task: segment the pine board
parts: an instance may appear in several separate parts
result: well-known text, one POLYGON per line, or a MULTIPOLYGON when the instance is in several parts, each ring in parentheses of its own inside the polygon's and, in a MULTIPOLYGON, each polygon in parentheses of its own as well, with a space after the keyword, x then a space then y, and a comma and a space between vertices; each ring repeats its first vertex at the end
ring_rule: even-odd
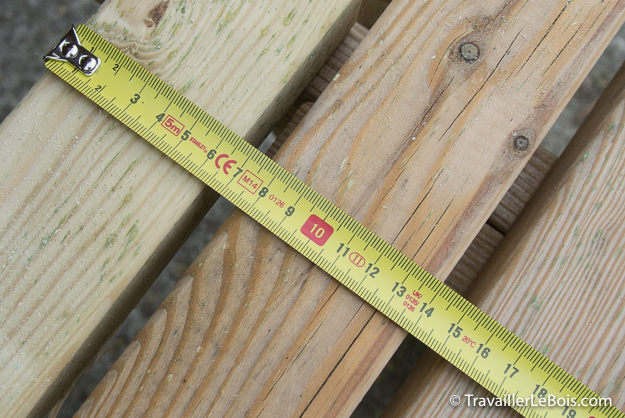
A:
MULTIPOLYGON (((393 1, 276 157, 279 163, 443 280, 471 242, 625 17, 622 2, 596 1, 519 2, 466 2, 441 0, 424 2, 393 1), (460 55, 460 45, 471 42, 482 52, 478 60, 464 60, 460 55)), ((237 416, 345 415, 351 411, 405 334, 352 294, 238 212, 228 220, 157 313, 83 407, 82 417, 131 407, 152 415, 192 413, 237 416)))
MULTIPOLYGON (((122 321, 217 196, 197 180, 50 73, 43 77, 0 128, 0 334, 4 336, 0 346, 0 398, 3 416, 41 416, 58 398, 122 321)), ((120 0, 107 2, 89 22, 89 26, 250 142, 257 144, 304 87, 355 20, 359 1, 347 0, 225 2, 120 0)))

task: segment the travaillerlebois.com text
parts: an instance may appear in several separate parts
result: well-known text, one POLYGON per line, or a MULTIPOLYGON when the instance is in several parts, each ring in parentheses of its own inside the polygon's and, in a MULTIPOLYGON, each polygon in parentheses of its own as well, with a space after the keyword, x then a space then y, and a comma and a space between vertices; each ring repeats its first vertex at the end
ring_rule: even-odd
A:
POLYGON ((494 397, 481 397, 470 394, 464 394, 464 396, 456 395, 452 395, 449 400, 451 405, 456 406, 482 407, 495 406, 526 407, 524 406, 537 407, 574 407, 578 406, 585 407, 593 407, 612 406, 612 402, 610 398, 586 398, 560 397, 550 394, 543 397, 539 397, 532 395, 528 397, 517 397, 514 395, 507 395, 502 398, 494 397))

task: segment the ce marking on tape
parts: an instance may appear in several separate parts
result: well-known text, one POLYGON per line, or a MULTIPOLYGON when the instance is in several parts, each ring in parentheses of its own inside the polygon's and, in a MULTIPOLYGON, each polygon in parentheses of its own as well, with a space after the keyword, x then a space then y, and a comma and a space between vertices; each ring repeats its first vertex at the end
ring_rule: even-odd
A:
MULTIPOLYGON (((229 154, 223 154, 217 155, 217 151, 214 149, 210 149, 212 150, 207 151, 207 158, 210 160, 214 159, 214 164, 217 169, 223 171, 223 174, 230 175, 229 170, 233 168, 237 164, 237 160, 231 159, 229 154)), ((234 174, 234 178, 238 177, 243 171, 243 169, 237 166, 237 170, 234 174)), ((205 147, 202 143, 201 147, 205 147)))
POLYGON ((237 164, 237 160, 230 159, 226 161, 220 166, 220 162, 221 160, 229 158, 229 154, 221 154, 215 158, 215 165, 218 169, 222 169, 225 174, 227 175, 229 174, 228 169, 232 168, 233 165, 237 164))
MULTIPOLYGON (((214 159, 214 163, 217 168, 221 170, 227 175, 229 175, 229 169, 232 169, 238 162, 233 159, 229 159, 229 154, 220 154, 215 158, 216 150, 208 150, 205 144, 193 137, 190 130, 184 130, 185 126, 171 115, 163 113, 156 116, 157 121, 161 122, 161 126, 163 127, 175 136, 179 136, 184 141, 188 141, 196 146, 206 154, 208 159, 214 159), (226 161, 222 163, 222 159, 227 159, 226 161)), ((240 168, 235 177, 242 171, 240 168)))

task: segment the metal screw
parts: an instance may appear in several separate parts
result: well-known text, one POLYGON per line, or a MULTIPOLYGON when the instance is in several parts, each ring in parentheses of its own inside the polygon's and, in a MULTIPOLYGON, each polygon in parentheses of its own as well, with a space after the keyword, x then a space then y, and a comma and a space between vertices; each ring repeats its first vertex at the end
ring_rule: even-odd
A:
POLYGON ((469 62, 473 62, 479 58, 479 50, 478 46, 474 44, 469 42, 470 43, 465 43, 460 46, 460 54, 465 61, 469 62))
POLYGON ((529 143, 530 143, 529 139, 525 136, 522 135, 518 135, 514 137, 513 142, 513 143, 515 150, 520 151, 526 151, 529 147, 529 143))

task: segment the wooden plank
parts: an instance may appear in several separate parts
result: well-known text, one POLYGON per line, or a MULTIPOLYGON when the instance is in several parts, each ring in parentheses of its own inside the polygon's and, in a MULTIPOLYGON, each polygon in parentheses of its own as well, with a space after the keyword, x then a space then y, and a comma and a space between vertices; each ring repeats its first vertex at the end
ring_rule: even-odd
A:
POLYGON ((350 30, 348 34, 333 54, 311 81, 302 94, 302 99, 314 102, 318 99, 337 74, 353 52, 364 39, 364 37, 368 34, 368 30, 363 25, 356 23, 350 30))
POLYGON ((305 102, 297 107, 292 107, 287 115, 283 119, 283 128, 280 133, 276 136, 275 140, 267 150, 265 154, 272 159, 275 155, 284 144, 284 143, 301 122, 312 106, 313 102, 305 102))
MULTIPOLYGON (((368 31, 364 26, 356 22, 345 36, 329 58, 315 75, 291 108, 287 111, 282 119, 274 126, 273 131, 278 138, 274 148, 276 152, 292 132, 303 116, 297 118, 295 125, 287 133, 286 129, 286 125, 292 123, 296 113, 304 103, 316 101, 328 85, 336 75, 342 66, 364 38, 368 31)), ((270 155, 275 155, 275 152, 270 155)))
POLYGON ((457 292, 463 295, 470 289, 471 285, 484 267, 503 239, 504 235, 486 223, 479 232, 447 278, 445 283, 457 292))
MULTIPOLYGON (((444 1, 413 2, 397 0, 392 3, 276 157, 277 161, 437 276, 446 277, 519 172, 560 111, 624 19, 623 2, 566 0, 546 2, 444 1), (475 61, 465 49, 466 60, 461 56, 462 44, 473 43, 481 53, 475 61)), ((292 416, 348 415, 405 334, 401 330, 252 221, 236 212, 215 236, 181 282, 85 404, 82 417, 135 407, 142 413, 237 415, 292 416)))
MULTIPOLYGON (((134 135, 53 75, 46 75, 0 127, 0 335, 0 395, 2 416, 43 415, 129 312, 193 226, 203 216, 215 196, 196 179, 134 135)), ((182 93, 251 142, 258 143, 306 84, 353 23, 359 2, 351 0, 224 2, 139 0, 121 0, 104 4, 89 25, 182 93)))
POLYGON ((539 146, 505 195, 499 203, 483 227, 467 249, 446 280, 446 284, 459 293, 464 295, 477 277, 499 245, 504 236, 515 222, 557 159, 554 155, 544 148, 539 146))
MULTIPOLYGON (((625 67, 622 67, 572 141, 532 201, 508 235, 469 295, 470 300, 603 397, 610 397, 614 406, 622 410, 625 405, 623 390, 625 363, 625 334, 621 325, 625 303, 622 296, 624 289, 625 186, 624 182, 625 162, 625 67)), ((465 393, 484 398, 488 393, 442 359, 430 359, 412 372, 385 413, 387 417, 410 416, 465 416, 467 412, 465 393), (455 394, 462 397, 463 407, 451 407, 449 397, 455 394)), ((517 416, 510 408, 470 407, 471 416, 517 416)))
POLYGON ((541 183, 557 159, 551 152, 542 147, 538 148, 513 185, 493 212, 489 219, 488 223, 497 230, 505 234, 509 231, 511 227, 516 221, 526 205, 541 183))
MULTIPOLYGON (((495 209, 485 224, 469 246, 448 277, 445 283, 463 295, 492 255, 504 236, 510 229, 538 187, 557 159, 558 158, 542 146, 538 146, 528 162, 495 209)), ((340 69, 367 34, 369 30, 357 22, 329 59, 311 81, 304 91, 298 102, 309 100, 301 105, 292 107, 279 123, 282 128, 266 154, 272 158, 303 119, 312 106, 312 102, 316 101, 335 76, 339 73, 340 69)))
MULTIPOLYGON (((503 238, 515 222, 557 159, 553 154, 540 145, 530 159, 490 216, 487 222, 480 230, 447 278, 445 283, 460 294, 465 294, 500 244, 503 238)), ((303 119, 312 106, 312 102, 304 102, 284 124, 284 129, 278 136, 267 152, 268 157, 275 155, 279 149, 303 119)), ((309 90, 316 91, 319 86, 323 86, 323 79, 333 79, 334 63, 329 66, 325 65, 318 75, 314 77, 309 86, 305 89, 304 98, 309 90)), ((338 67, 334 73, 338 73, 338 67)))
POLYGON ((365 0, 362 4, 358 16, 358 21, 366 27, 369 28, 375 23, 386 8, 390 2, 390 0, 365 0))

